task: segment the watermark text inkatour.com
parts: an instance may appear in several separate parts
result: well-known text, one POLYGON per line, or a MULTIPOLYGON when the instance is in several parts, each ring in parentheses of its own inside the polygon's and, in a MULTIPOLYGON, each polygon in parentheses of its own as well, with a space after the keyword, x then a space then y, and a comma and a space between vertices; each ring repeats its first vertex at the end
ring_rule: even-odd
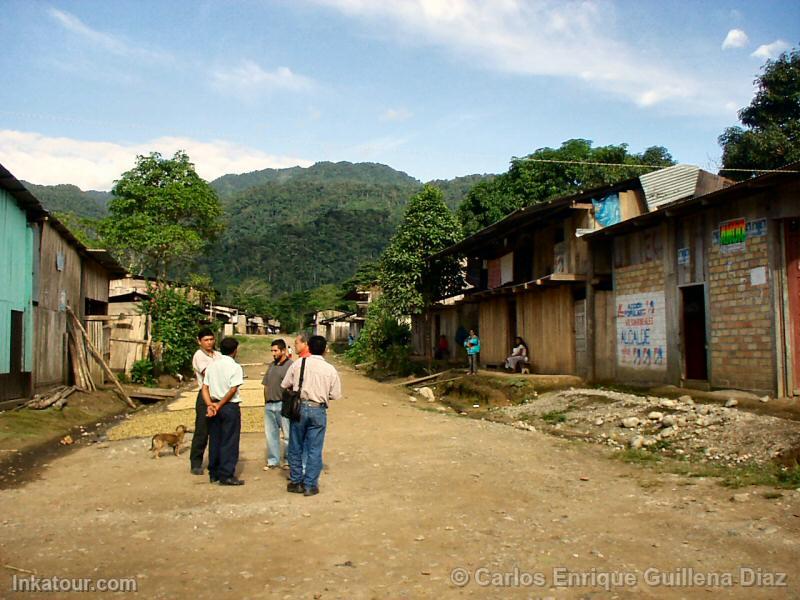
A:
POLYGON ((21 576, 13 574, 11 589, 14 592, 54 593, 91 592, 101 593, 106 592, 114 593, 119 592, 138 592, 138 582, 134 577, 124 578, 73 578, 54 576, 46 577, 35 575, 21 576))

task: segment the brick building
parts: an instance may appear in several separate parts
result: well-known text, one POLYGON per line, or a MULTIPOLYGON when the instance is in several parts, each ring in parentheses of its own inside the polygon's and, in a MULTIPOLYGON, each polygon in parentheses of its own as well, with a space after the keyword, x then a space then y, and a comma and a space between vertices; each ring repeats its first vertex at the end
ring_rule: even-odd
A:
MULTIPOLYGON (((780 172, 774 172, 712 192, 662 204, 654 210, 587 235, 595 265, 610 264, 613 294, 614 361, 608 365, 606 348, 598 350, 596 322, 588 324, 588 379, 662 383, 707 388, 734 388, 783 396, 800 395, 800 262, 800 175, 797 163, 780 172)), ((597 294, 587 285, 587 314, 591 314, 597 294)))

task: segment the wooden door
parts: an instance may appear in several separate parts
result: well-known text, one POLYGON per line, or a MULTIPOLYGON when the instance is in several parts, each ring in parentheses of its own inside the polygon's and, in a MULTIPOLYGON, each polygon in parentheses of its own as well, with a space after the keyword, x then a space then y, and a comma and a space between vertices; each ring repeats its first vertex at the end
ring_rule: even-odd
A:
POLYGON ((786 219, 785 224, 785 237, 788 293, 789 301, 789 320, 791 324, 791 329, 789 337, 791 347, 793 382, 793 395, 800 395, 800 219, 786 219))

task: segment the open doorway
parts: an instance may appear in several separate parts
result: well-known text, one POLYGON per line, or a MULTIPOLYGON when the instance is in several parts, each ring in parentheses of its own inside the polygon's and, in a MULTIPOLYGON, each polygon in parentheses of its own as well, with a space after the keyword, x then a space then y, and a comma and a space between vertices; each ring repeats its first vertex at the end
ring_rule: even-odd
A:
POLYGON ((703 381, 708 379, 707 362, 705 291, 703 284, 682 287, 683 328, 685 367, 685 379, 690 380, 698 380, 703 381))
POLYGON ((515 299, 509 299, 507 304, 508 316, 508 330, 507 351, 510 351, 514 344, 514 338, 518 335, 517 330, 517 311, 516 309, 517 305, 515 299))
POLYGON ((22 398, 26 395, 31 374, 24 372, 24 312, 11 310, 10 315, 10 332, 8 349, 10 358, 9 364, 10 368, 8 374, 0 374, 0 401, 22 398))

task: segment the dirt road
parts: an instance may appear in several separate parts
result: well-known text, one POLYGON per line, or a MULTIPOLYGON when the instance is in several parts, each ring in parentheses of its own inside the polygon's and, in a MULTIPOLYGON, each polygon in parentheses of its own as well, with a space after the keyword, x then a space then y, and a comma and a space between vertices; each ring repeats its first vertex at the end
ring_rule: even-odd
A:
MULTIPOLYGON (((263 472, 263 435, 243 434, 241 472, 246 486, 225 488, 188 473, 188 456, 148 459, 146 439, 136 439, 83 448, 50 463, 40 479, 0 494, 0 597, 16 597, 11 588, 30 576, 76 578, 134 578, 141 598, 344 598, 527 597, 800 598, 800 492, 785 490, 779 498, 766 499, 762 489, 728 491, 712 481, 660 475, 604 457, 597 448, 499 425, 420 409, 408 403, 405 392, 342 369, 345 398, 331 408, 320 496, 308 498, 286 492, 283 471, 263 472), (566 569, 586 585, 563 586, 566 569), (744 586, 750 582, 782 584, 786 587, 744 586)), ((31 592, 18 597, 55 597, 51 594, 31 592)))

